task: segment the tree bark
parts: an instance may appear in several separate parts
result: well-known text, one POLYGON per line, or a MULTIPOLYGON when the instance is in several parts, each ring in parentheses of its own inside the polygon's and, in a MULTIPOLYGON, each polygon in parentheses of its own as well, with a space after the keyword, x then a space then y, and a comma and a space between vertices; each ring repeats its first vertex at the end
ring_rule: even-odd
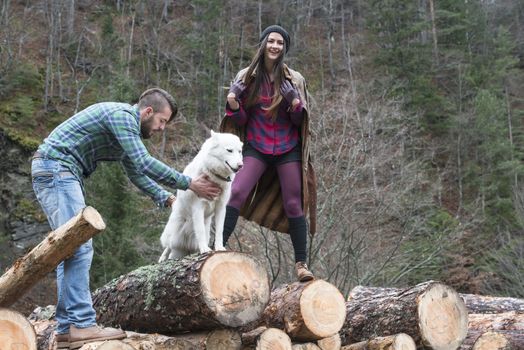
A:
POLYGON ((119 326, 123 329, 146 333, 156 332, 170 335, 185 332, 242 326, 259 318, 268 302, 270 293, 269 279, 266 271, 259 262, 247 254, 235 252, 211 252, 200 255, 192 255, 180 260, 168 260, 162 263, 142 267, 116 279, 93 293, 93 303, 98 315, 98 322, 107 325, 119 326))
POLYGON ((325 338, 337 333, 343 325, 345 316, 344 309, 344 298, 338 289, 328 282, 321 280, 316 280, 306 283, 297 282, 282 286, 272 291, 270 301, 260 321, 264 326, 282 329, 295 341, 314 341, 325 338))
MULTIPOLYGON (((218 330, 191 333, 175 336, 167 336, 156 333, 148 334, 126 331, 127 338, 113 344, 116 349, 120 349, 119 346, 124 350, 130 346, 134 349, 179 350, 220 350, 224 349, 233 350, 241 348, 241 342, 240 335, 236 330, 230 329, 222 329, 218 330)), ((38 340, 38 350, 56 350, 56 343, 54 331, 57 322, 53 320, 37 320, 32 322, 36 332, 38 340)), ((88 350, 95 349, 99 350, 101 345, 105 343, 105 340, 84 345, 78 350, 88 350)))
MULTIPOLYGON (((515 311, 524 313, 524 299, 508 297, 502 297, 488 296, 473 294, 465 294, 459 293, 459 295, 464 301, 469 313, 481 314, 484 313, 499 313, 515 311)), ((386 295, 390 293, 394 295, 400 291, 400 289, 396 288, 371 287, 363 286, 355 286, 350 292, 348 299, 356 299, 369 298, 375 295, 386 295)))
POLYGON ((355 299, 351 294, 346 304, 346 321, 340 333, 343 345, 352 344, 374 338, 378 335, 385 335, 405 333, 411 336, 419 347, 427 346, 435 350, 455 349, 462 343, 467 333, 467 310, 463 301, 453 289, 443 284, 433 281, 428 281, 406 289, 396 291, 387 289, 385 294, 375 293, 371 296, 355 299))
POLYGON ((281 330, 276 328, 269 328, 262 326, 251 331, 242 334, 242 343, 243 349, 270 350, 274 349, 291 350, 292 346, 291 340, 287 334, 281 330))
POLYGON ((321 339, 317 341, 317 344, 321 350, 340 350, 341 346, 341 340, 340 335, 341 334, 337 333, 335 335, 321 339))
POLYGON ((345 346, 340 349, 342 350, 416 350, 416 345, 414 341, 410 336, 406 334, 401 333, 399 334, 383 337, 379 337, 365 341, 345 346))
POLYGON ((502 330, 509 330, 524 331, 524 313, 510 312, 505 313, 491 314, 469 314, 468 320, 469 318, 468 326, 470 330, 477 330, 486 331, 493 330, 497 331, 502 330))
POLYGON ((502 330, 496 331, 483 331, 470 329, 466 338, 459 349, 462 350, 489 350, 524 349, 524 332, 511 330, 512 331, 506 331, 502 330))
POLYGON ((486 296, 471 294, 459 294, 463 299, 469 312, 473 314, 494 313, 501 313, 514 311, 524 313, 524 299, 505 297, 500 297, 486 296))
POLYGON ((37 343, 36 334, 32 325, 24 316, 14 310, 6 309, 0 309, 0 349, 16 349, 37 350, 37 343))
POLYGON ((23 257, 18 259, 13 265, 0 279, 0 306, 6 307, 12 304, 41 279, 50 272, 54 270, 59 263, 73 254, 76 249, 95 235, 105 229, 105 224, 99 213, 93 207, 86 207, 77 215, 51 233, 39 244, 23 257))

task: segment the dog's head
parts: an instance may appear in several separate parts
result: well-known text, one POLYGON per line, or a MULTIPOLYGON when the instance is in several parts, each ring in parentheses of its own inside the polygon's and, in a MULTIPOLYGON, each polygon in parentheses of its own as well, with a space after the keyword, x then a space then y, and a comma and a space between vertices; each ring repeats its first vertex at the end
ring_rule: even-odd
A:
POLYGON ((211 130, 211 137, 206 140, 203 146, 212 164, 213 169, 226 177, 239 171, 243 165, 242 149, 243 145, 238 136, 230 133, 218 133, 211 130))

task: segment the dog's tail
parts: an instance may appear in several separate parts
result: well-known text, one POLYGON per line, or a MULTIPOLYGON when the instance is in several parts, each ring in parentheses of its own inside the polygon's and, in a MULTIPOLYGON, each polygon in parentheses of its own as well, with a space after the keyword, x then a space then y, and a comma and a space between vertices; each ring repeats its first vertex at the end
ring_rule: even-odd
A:
POLYGON ((161 256, 158 261, 160 263, 168 259, 171 252, 171 250, 168 246, 167 248, 165 248, 161 256))

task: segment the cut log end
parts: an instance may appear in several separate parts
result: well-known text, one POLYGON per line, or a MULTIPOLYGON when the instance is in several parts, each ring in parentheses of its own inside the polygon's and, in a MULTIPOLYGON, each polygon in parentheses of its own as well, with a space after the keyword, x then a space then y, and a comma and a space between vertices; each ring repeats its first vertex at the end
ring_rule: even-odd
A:
POLYGON ((250 256, 242 253, 220 252, 207 259, 201 271, 201 283, 204 299, 209 307, 217 315, 217 319, 226 326, 235 327, 244 325, 259 318, 270 297, 270 287, 267 271, 254 259, 250 256))
POLYGON ((406 334, 402 333, 401 333, 394 336, 394 339, 391 345, 391 350, 416 350, 416 345, 412 337, 406 334))
POLYGON ((486 332, 479 337, 476 341, 472 349, 473 350, 511 350, 511 345, 507 338, 502 334, 495 332, 486 332))
POLYGON ((322 350, 339 350, 341 347, 341 341, 340 334, 338 333, 334 335, 333 336, 321 339, 317 341, 317 343, 318 347, 322 350))
POLYGON ((207 337, 206 345, 206 349, 218 349, 239 350, 242 344, 240 335, 237 331, 230 329, 221 329, 217 330, 211 331, 207 337))
POLYGON ((292 350, 322 350, 320 347, 313 343, 303 343, 301 344, 295 344, 292 346, 292 350))
POLYGON ((353 344, 341 347, 341 350, 416 350, 417 348, 415 342, 412 337, 408 335, 403 333, 399 333, 391 336, 379 337, 353 344))
POLYGON ((275 328, 269 328, 262 332, 259 338, 256 346, 256 350, 292 350, 292 345, 291 340, 287 334, 283 331, 279 329, 275 328))
POLYGON ((449 287, 439 283, 435 283, 428 288, 419 298, 419 306, 418 310, 421 336, 424 342, 436 350, 455 349, 463 342, 467 334, 468 324, 468 314, 465 304, 456 291, 449 287))
POLYGON ((7 309, 0 309, 0 348, 5 349, 18 349, 37 350, 37 343, 36 334, 32 325, 26 318, 19 313, 15 311, 7 309))
POLYGON ((88 206, 83 209, 83 213, 82 214, 85 220, 94 228, 100 231, 105 230, 106 226, 105 222, 104 222, 102 217, 97 210, 90 206, 88 206))
POLYGON ((301 295, 300 302, 300 308, 304 323, 310 332, 321 338, 329 337, 337 333, 342 327, 344 323, 346 315, 345 308, 345 301, 343 296, 337 288, 328 282, 321 280, 317 280, 310 283, 304 290, 301 295))

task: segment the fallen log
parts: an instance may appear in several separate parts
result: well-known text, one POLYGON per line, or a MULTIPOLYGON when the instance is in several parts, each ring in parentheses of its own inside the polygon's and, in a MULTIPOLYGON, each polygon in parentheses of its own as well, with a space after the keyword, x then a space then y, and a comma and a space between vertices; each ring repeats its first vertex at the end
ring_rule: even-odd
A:
POLYGON ((341 347, 341 350, 416 350, 416 345, 414 341, 410 336, 406 334, 400 333, 400 334, 383 337, 379 337, 365 341, 341 347))
POLYGON ((144 266, 118 278, 95 291, 93 295, 93 304, 97 312, 97 321, 101 324, 120 327, 124 329, 144 333, 158 333, 169 335, 221 328, 242 326, 259 318, 268 302, 270 294, 269 279, 266 271, 260 263, 251 256, 237 252, 211 252, 199 255, 192 255, 180 260, 168 260, 159 264, 144 266))
POLYGON ((468 325, 469 329, 479 330, 483 331, 494 330, 496 331, 501 330, 511 330, 524 331, 524 314, 516 312, 504 312, 506 313, 492 314, 469 314, 468 319, 468 325))
POLYGON ((176 336, 177 339, 185 341, 192 346, 192 348, 200 350, 237 350, 241 349, 242 343, 240 334, 237 330, 231 329, 218 329, 216 330, 185 334, 176 336))
POLYGON ((335 335, 318 340, 317 343, 318 347, 322 350, 340 350, 341 346, 341 340, 340 335, 341 334, 337 333, 335 335))
POLYGON ((271 297, 268 305, 265 309, 260 321, 261 324, 270 327, 282 329, 288 334, 293 341, 316 341, 338 333, 344 322, 345 315, 344 306, 344 298, 338 289, 328 282, 321 280, 314 280, 307 283, 296 282, 276 289, 271 292, 271 297))
POLYGON ((55 269, 60 262, 73 254, 76 249, 95 235, 105 229, 105 224, 99 213, 93 207, 86 207, 79 213, 65 224, 48 234, 44 240, 24 256, 15 261, 12 267, 0 277, 0 307, 8 307, 13 303, 47 274, 55 269))
MULTIPOLYGON (((119 341, 115 341, 110 345, 118 349, 142 349, 147 350, 151 349, 162 350, 233 350, 241 348, 241 343, 240 334, 235 330, 229 329, 216 330, 179 335, 171 337, 155 333, 148 334, 126 331, 127 338, 119 341)), ((56 325, 56 321, 52 320, 35 320, 31 322, 37 334, 38 342, 38 350, 56 350, 56 340, 54 332, 56 325)), ((101 346, 108 342, 99 341, 83 345, 79 350, 91 350, 95 349, 99 350, 101 346)))
POLYGON ((473 314, 492 313, 501 313, 514 311, 515 312, 524 313, 524 299, 505 297, 499 297, 470 294, 459 294, 464 300, 469 312, 473 314))
POLYGON ((406 289, 395 291, 388 290, 384 295, 376 293, 369 297, 355 299, 350 297, 346 304, 346 321, 340 333, 343 345, 356 343, 377 337, 403 333, 410 335, 418 346, 424 346, 437 350, 457 349, 467 335, 467 310, 463 301, 453 289, 441 283, 433 281, 428 281, 406 289))
POLYGON ((29 321, 21 314, 13 310, 2 308, 0 310, 0 349, 14 349, 37 350, 37 342, 35 330, 29 321))
POLYGON ((462 344, 459 350, 507 350, 524 349, 524 331, 489 331, 469 330, 466 338, 462 344))
POLYGON ((278 349, 281 350, 292 350, 292 345, 291 340, 287 334, 283 331, 279 329, 273 328, 268 328, 264 326, 261 326, 249 332, 243 333, 241 337, 243 349, 270 350, 278 349))
MULTIPOLYGON (((502 297, 488 296, 473 294, 465 294, 459 293, 459 295, 464 301, 469 313, 500 313, 514 311, 524 313, 524 299, 508 297, 502 297)), ((357 286, 350 291, 348 299, 353 299, 353 300, 372 297, 374 295, 386 295, 389 293, 393 294, 397 293, 401 289, 395 288, 372 287, 364 286, 357 286)))

